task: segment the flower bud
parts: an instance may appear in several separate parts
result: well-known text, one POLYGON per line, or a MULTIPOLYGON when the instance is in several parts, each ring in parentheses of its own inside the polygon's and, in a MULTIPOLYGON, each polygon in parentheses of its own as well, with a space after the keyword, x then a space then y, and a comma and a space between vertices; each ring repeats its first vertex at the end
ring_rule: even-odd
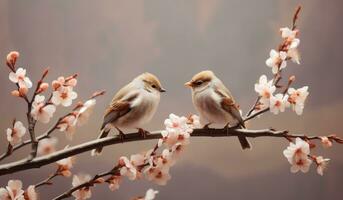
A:
POLYGON ((25 96, 28 92, 28 88, 26 87, 20 87, 19 90, 20 96, 25 96))
POLYGON ((39 88, 38 91, 38 93, 40 93, 44 92, 48 89, 49 85, 48 83, 42 83, 39 88))
POLYGON ((68 80, 67 84, 70 86, 75 87, 77 83, 77 79, 73 78, 69 80, 68 80))
POLYGON ((12 66, 14 66, 18 57, 19 57, 19 52, 15 51, 11 51, 10 54, 9 52, 6 59, 7 63, 8 63, 12 66))
POLYGON ((54 80, 52 83, 53 90, 55 90, 56 91, 61 85, 59 81, 54 80))
POLYGON ((17 90, 13 90, 11 93, 12 96, 19 97, 20 96, 20 92, 17 90))

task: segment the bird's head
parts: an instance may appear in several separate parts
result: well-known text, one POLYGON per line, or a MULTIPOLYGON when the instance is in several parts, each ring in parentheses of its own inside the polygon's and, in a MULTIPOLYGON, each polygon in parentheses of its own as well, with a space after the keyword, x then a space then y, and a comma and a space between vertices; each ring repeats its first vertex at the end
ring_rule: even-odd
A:
POLYGON ((138 77, 138 78, 142 80, 145 89, 151 92, 159 93, 166 92, 166 91, 162 86, 158 78, 154 75, 150 73, 146 72, 142 74, 138 77))
POLYGON ((194 91, 201 91, 209 86, 212 82, 212 81, 216 79, 216 77, 212 71, 208 70, 200 72, 193 76, 193 78, 189 81, 185 83, 185 86, 189 87, 194 91))

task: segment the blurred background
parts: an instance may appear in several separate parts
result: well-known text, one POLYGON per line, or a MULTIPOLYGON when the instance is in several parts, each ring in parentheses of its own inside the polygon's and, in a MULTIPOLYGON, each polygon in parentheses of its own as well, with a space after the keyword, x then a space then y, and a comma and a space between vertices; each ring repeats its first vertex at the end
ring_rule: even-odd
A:
MULTIPOLYGON (((192 106, 190 91, 182 85, 200 70, 212 69, 231 90, 245 113, 250 108, 256 97, 253 86, 261 74, 272 75, 265 63, 271 48, 276 48, 280 41, 279 27, 290 26, 292 16, 297 5, 303 6, 299 21, 301 65, 288 64, 286 76, 296 75, 295 87, 309 85, 310 95, 303 115, 299 117, 293 112, 289 111, 276 116, 268 113, 250 123, 251 128, 265 128, 288 129, 294 133, 303 133, 311 135, 336 134, 342 137, 343 84, 341 63, 343 26, 341 26, 343 1, 337 0, 326 1, 316 0, 258 0, 198 0, 178 1, 138 0, 134 1, 106 0, 95 1, 89 0, 33 0, 29 1, 11 0, 0 0, 0 57, 3 61, 0 70, 0 89, 2 96, 0 107, 1 116, 0 125, 2 132, 0 142, 1 152, 6 150, 5 128, 9 127, 13 117, 25 122, 25 102, 8 95, 15 87, 8 79, 8 70, 5 66, 5 57, 10 50, 20 51, 19 66, 25 67, 31 80, 37 80, 45 67, 50 66, 49 82, 61 75, 79 74, 77 90, 80 99, 86 99, 94 90, 103 89, 107 91, 106 96, 99 98, 95 111, 88 124, 78 130, 72 142, 66 141, 64 134, 57 131, 53 134, 59 138, 59 149, 68 144, 74 145, 97 137, 104 109, 116 91, 139 74, 146 71, 156 74, 168 92, 163 95, 159 109, 152 122, 144 128, 151 130, 161 129, 165 118, 171 113, 186 115, 196 112, 192 106)), ((106 185, 97 186, 93 191, 93 199, 128 199, 143 194, 151 187, 160 191, 157 198, 165 200, 182 199, 328 199, 336 200, 342 199, 343 168, 343 146, 336 145, 325 151, 320 146, 312 153, 333 159, 323 177, 317 175, 314 165, 308 174, 293 174, 289 172, 290 165, 281 153, 288 144, 284 139, 270 138, 252 139, 253 151, 242 151, 236 138, 193 138, 182 158, 171 170, 172 178, 167 186, 161 187, 143 180, 134 182, 124 181, 119 191, 111 192, 106 185)), ((93 174, 110 169, 120 156, 139 152, 151 148, 155 141, 122 144, 107 147, 101 157, 91 158, 88 152, 78 156, 73 171, 93 174)), ((47 177, 56 168, 55 163, 40 169, 0 177, 0 185, 4 187, 9 179, 21 179, 26 187, 47 177)), ((39 188, 41 199, 49 199, 71 187, 71 178, 57 177, 53 185, 39 188)), ((3 162, 23 158, 29 149, 24 149, 3 162)), ((37 132, 46 130, 49 126, 38 124, 37 132)), ((55 117, 69 111, 61 107, 55 117)))

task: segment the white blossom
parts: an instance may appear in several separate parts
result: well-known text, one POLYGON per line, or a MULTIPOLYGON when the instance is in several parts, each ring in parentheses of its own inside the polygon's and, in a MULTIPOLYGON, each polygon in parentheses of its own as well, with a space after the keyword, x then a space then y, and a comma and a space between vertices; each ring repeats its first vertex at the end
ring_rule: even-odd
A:
POLYGON ((62 105, 65 107, 67 107, 71 105, 73 100, 77 98, 77 94, 74 90, 73 92, 73 88, 68 86, 69 87, 60 86, 57 90, 53 92, 53 95, 51 100, 53 104, 58 105, 62 105))
POLYGON ((137 177, 137 170, 134 165, 132 165, 128 158, 124 156, 122 156, 121 158, 120 156, 119 162, 122 167, 120 169, 120 174, 123 176, 127 176, 129 180, 135 180, 137 177))
MULTIPOLYGON (((73 192, 72 194, 75 198, 77 200, 83 200, 90 199, 92 195, 91 192, 91 190, 87 187, 83 188, 82 188, 73 192)), ((73 187, 78 186, 86 182, 91 180, 91 176, 87 174, 78 174, 80 175, 75 175, 73 176, 72 185, 73 187)))
POLYGON ((68 115, 62 119, 58 125, 58 129, 62 132, 66 132, 66 135, 69 140, 72 140, 72 138, 74 134, 76 129, 75 124, 76 117, 73 115, 68 115))
POLYGON ((324 136, 319 138, 321 138, 321 141, 324 148, 327 148, 332 147, 332 141, 330 141, 330 139, 328 137, 324 136))
POLYGON ((288 90, 289 98, 288 100, 292 106, 293 110, 299 115, 300 115, 303 113, 304 105, 308 95, 309 95, 308 88, 308 86, 304 86, 304 87, 298 89, 290 88, 288 90))
POLYGON ((76 115, 76 120, 74 121, 74 125, 82 126, 83 125, 86 123, 92 113, 93 110, 96 103, 96 101, 95 99, 91 99, 87 101, 83 104, 83 105, 78 112, 77 117, 76 115))
POLYGON ((147 191, 145 195, 144 200, 151 200, 155 199, 156 194, 158 194, 158 191, 151 189, 147 190, 147 191))
POLYGON ((276 50, 272 49, 270 52, 270 57, 266 60, 266 64, 267 66, 272 68, 272 70, 273 74, 277 74, 279 70, 280 70, 286 67, 287 63, 286 60, 287 56, 287 52, 282 51, 278 52, 276 50))
POLYGON ((25 193, 25 200, 38 200, 38 195, 35 189, 35 186, 34 185, 30 185, 27 189, 25 193))
POLYGON ((300 138, 296 138, 296 142, 294 143, 291 142, 287 149, 283 151, 284 156, 287 158, 288 162, 292 165, 291 168, 291 172, 294 173, 298 172, 299 170, 303 172, 304 173, 308 172, 310 166, 312 162, 308 157, 310 153, 310 149, 309 144, 300 138))
POLYGON ((280 112, 284 112, 286 107, 290 106, 289 105, 288 99, 288 95, 276 94, 274 97, 273 94, 270 98, 270 111, 275 114, 278 114, 280 112))
POLYGON ((22 182, 19 180, 9 180, 7 185, 6 188, 0 188, 0 200, 24 200, 24 191, 22 188, 22 182))
POLYGON ((300 39, 296 38, 297 34, 298 34, 298 30, 292 30, 287 27, 285 27, 280 29, 282 36, 282 38, 286 39, 288 44, 289 44, 288 47, 290 49, 294 49, 298 47, 300 43, 300 39))
POLYGON ((26 76, 26 69, 20 68, 18 68, 15 73, 10 71, 9 78, 13 83, 18 83, 19 87, 22 88, 30 88, 32 87, 32 83, 30 79, 26 76))
POLYGON ((295 63, 300 64, 300 54, 298 50, 299 49, 289 49, 287 53, 287 56, 295 63))
POLYGON ((70 172, 72 171, 70 171, 73 166, 74 160, 74 158, 72 157, 67 157, 69 158, 65 158, 56 162, 58 164, 58 168, 59 172, 62 176, 69 177, 70 177, 72 173, 70 172))
POLYGON ((270 98, 273 94, 275 92, 276 88, 273 84, 273 82, 272 80, 268 81, 266 75, 262 75, 259 79, 259 82, 255 84, 255 90, 259 95, 261 97, 260 102, 264 107, 269 107, 270 103, 270 98))
POLYGON ((113 175, 115 176, 111 176, 108 181, 109 185, 109 189, 112 191, 118 190, 120 186, 121 178, 121 176, 119 176, 113 175))
POLYGON ((315 160, 317 164, 317 173, 322 176, 323 176, 323 173, 325 169, 326 169, 328 164, 330 160, 331 159, 325 158, 321 157, 323 156, 319 156, 315 158, 315 160))
POLYGON ((36 95, 35 99, 32 105, 31 115, 34 119, 43 123, 48 123, 52 117, 54 112, 56 111, 56 107, 53 105, 44 103, 45 97, 41 95, 36 95))
POLYGON ((45 155, 50 154, 56 151, 57 138, 53 138, 55 137, 51 138, 46 138, 39 141, 37 150, 37 154, 40 155, 45 155))
POLYGON ((8 128, 6 132, 7 134, 7 139, 10 143, 12 146, 17 144, 21 142, 22 141, 22 137, 25 135, 26 131, 26 129, 22 123, 23 122, 17 121, 16 121, 13 128, 8 128))

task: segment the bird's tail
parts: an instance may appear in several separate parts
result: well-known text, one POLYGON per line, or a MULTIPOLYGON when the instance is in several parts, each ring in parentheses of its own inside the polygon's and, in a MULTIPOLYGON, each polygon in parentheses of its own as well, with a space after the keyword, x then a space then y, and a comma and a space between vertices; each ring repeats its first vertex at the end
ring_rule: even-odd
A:
MULTIPOLYGON (((244 136, 238 136, 239 141, 243 150, 248 149, 252 149, 252 147, 248 139, 244 136)), ((245 126, 244 122, 241 122, 240 124, 240 128, 245 128, 245 126)))
MULTIPOLYGON (((97 139, 103 138, 108 136, 108 135, 110 131, 110 129, 105 127, 103 128, 102 128, 100 133, 97 139)), ((94 149, 91 151, 91 156, 97 156, 101 154, 103 148, 101 147, 94 149)))

